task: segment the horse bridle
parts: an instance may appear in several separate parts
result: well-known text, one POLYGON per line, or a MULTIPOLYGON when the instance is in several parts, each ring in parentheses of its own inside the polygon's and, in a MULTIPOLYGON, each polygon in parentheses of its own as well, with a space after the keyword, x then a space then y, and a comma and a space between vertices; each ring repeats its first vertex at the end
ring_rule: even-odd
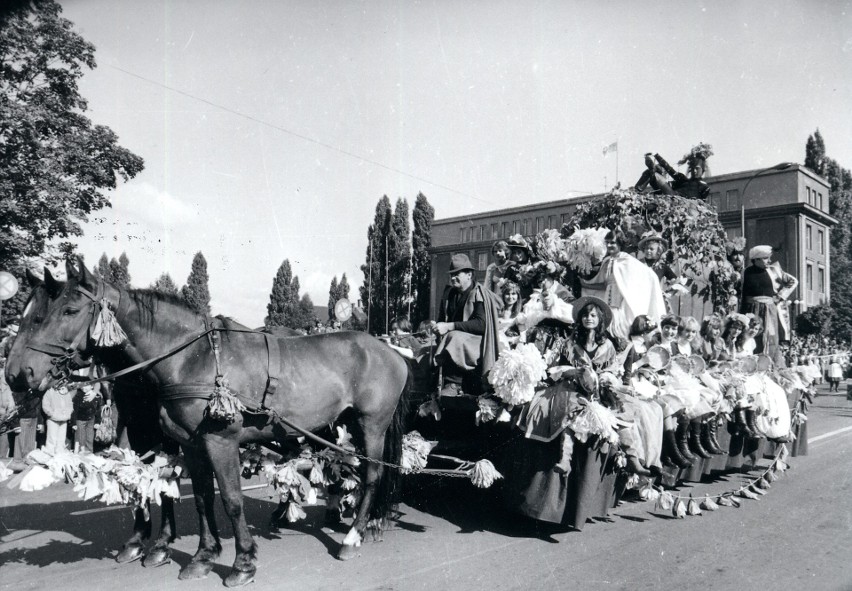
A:
POLYGON ((69 346, 61 344, 45 342, 40 342, 28 344, 27 348, 50 356, 52 367, 48 374, 55 381, 67 380, 73 369, 84 366, 91 355, 83 351, 78 351, 78 347, 86 340, 86 343, 102 307, 110 305, 105 296, 104 282, 98 279, 97 292, 94 294, 90 291, 78 285, 73 290, 92 301, 90 312, 91 319, 80 328, 69 346))

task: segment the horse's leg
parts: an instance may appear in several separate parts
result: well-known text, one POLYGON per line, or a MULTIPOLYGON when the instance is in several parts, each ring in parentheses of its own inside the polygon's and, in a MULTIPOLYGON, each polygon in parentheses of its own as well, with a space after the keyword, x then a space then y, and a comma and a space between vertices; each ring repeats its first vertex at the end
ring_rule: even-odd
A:
POLYGON ((209 436, 205 438, 204 445, 215 474, 225 511, 231 520, 235 537, 236 555, 232 570, 226 578, 225 585, 229 587, 239 586, 252 582, 256 573, 257 547, 248 528, 243 509, 243 496, 240 484, 241 466, 239 460, 239 442, 238 435, 234 433, 229 436, 209 436))
POLYGON ((213 476, 210 464, 202 453, 189 446, 183 446, 184 458, 190 473, 199 521, 199 547, 189 564, 182 568, 179 577, 182 580, 203 578, 207 575, 221 552, 221 546, 215 520, 213 503, 214 497, 213 476))
MULTIPOLYGON (((348 560, 358 555, 357 548, 361 545, 368 522, 377 487, 383 474, 385 467, 381 464, 365 461, 363 496, 355 519, 352 526, 344 539, 337 558, 341 560, 348 560)), ((365 424, 363 426, 365 455, 371 458, 382 459, 384 450, 385 434, 374 426, 365 424)))
POLYGON ((133 533, 131 537, 123 546, 116 557, 116 561, 120 563, 125 563, 135 561, 144 556, 144 540, 150 539, 152 528, 150 518, 146 518, 145 513, 140 507, 134 510, 134 524, 133 533))
POLYGON ((161 494, 161 516, 160 533, 157 539, 143 560, 143 566, 148 567, 152 567, 159 566, 170 563, 171 550, 169 546, 176 538, 176 525, 173 499, 161 494))

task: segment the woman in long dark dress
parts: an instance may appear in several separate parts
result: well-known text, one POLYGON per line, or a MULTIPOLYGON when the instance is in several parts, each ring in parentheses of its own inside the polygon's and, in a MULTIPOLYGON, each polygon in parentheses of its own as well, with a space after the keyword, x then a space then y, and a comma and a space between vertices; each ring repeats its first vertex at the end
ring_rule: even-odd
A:
MULTIPOLYGON (((606 515, 615 502, 615 470, 612 446, 602 444, 595 435, 585 443, 574 442, 569 459, 565 458, 565 441, 562 436, 572 397, 580 387, 571 377, 537 394, 520 418, 519 425, 527 432, 527 438, 519 438, 506 453, 504 469, 507 473, 506 500, 509 506, 523 514, 538 520, 570 526, 581 530, 588 518, 606 515)), ((618 362, 615 348, 602 329, 609 324, 612 314, 607 305, 596 297, 587 297, 575 301, 575 328, 573 336, 564 344, 560 361, 576 368, 590 368, 598 372, 614 369, 618 362)))

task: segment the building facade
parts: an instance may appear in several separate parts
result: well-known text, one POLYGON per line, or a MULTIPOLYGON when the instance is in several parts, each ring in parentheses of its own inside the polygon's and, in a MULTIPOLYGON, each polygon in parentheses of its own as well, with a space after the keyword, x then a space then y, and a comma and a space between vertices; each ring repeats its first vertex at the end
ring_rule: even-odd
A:
MULTIPOLYGON (((718 211, 720 221, 729 237, 733 238, 745 234, 749 247, 758 244, 770 244, 776 252, 773 259, 779 261, 783 269, 799 278, 798 290, 792 297, 795 315, 812 306, 827 302, 830 297, 830 261, 829 257, 830 229, 838 221, 829 214, 829 185, 826 180, 800 165, 792 164, 784 168, 750 170, 705 178, 711 190, 709 201, 718 211)), ((456 253, 466 253, 476 268, 476 278, 481 281, 492 258, 490 250, 494 242, 518 233, 528 237, 548 228, 558 229, 571 221, 575 208, 580 204, 602 196, 597 194, 582 197, 541 203, 437 220, 433 222, 431 256, 432 286, 431 317, 435 318, 440 297, 447 280, 451 256, 456 253)))

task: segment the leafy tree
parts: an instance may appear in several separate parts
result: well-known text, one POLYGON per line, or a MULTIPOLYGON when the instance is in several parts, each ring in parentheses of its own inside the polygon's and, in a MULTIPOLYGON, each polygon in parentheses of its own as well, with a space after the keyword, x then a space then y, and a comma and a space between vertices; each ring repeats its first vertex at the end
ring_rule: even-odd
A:
POLYGON ((195 254, 193 259, 190 273, 187 279, 186 285, 181 288, 181 295, 189 307, 200 314, 210 314, 210 297, 208 283, 207 262, 201 251, 195 254))
POLYGON ((178 288, 169 274, 166 272, 160 275, 151 286, 152 289, 165 294, 176 295, 180 294, 178 288))
POLYGON ((292 271, 289 260, 285 259, 279 268, 274 279, 269 303, 267 306, 267 316, 265 320, 266 327, 281 326, 291 326, 288 322, 293 316, 292 280, 293 281, 292 271))
POLYGON ((827 335, 832 333, 832 325, 835 314, 833 307, 823 305, 811 307, 797 317, 796 326, 797 333, 801 335, 809 335, 822 334, 827 335))
POLYGON ((113 257, 109 262, 108 273, 107 281, 122 288, 123 282, 122 271, 118 260, 113 257))
MULTIPOLYGON (((61 7, 52 0, 6 2, 0 14, 0 176, 0 267, 18 276, 22 284, 26 283, 23 274, 28 258, 41 257, 53 262, 62 254, 71 255, 75 247, 66 238, 82 235, 81 223, 92 213, 108 205, 107 191, 116 187, 118 178, 125 180, 135 177, 143 168, 143 160, 118 144, 118 137, 107 127, 95 124, 86 116, 87 102, 79 93, 78 83, 85 70, 95 68, 94 47, 73 30, 73 23, 61 17, 61 7)), ((4 304, 4 316, 19 312, 17 299, 4 304)))
POLYGON ((339 286, 336 275, 332 279, 329 289, 329 298, 327 307, 328 311, 328 318, 334 318, 334 307, 336 303, 340 298, 340 293, 339 286))
POLYGON ((408 314, 408 299, 410 291, 411 251, 409 212, 407 201, 402 198, 397 198, 388 237, 388 251, 389 313, 391 317, 408 314))
POLYGON ((852 172, 842 166, 835 160, 827 156, 824 141, 820 133, 817 129, 814 134, 808 137, 806 148, 805 165, 816 173, 824 176, 830 185, 829 202, 829 213, 838 219, 839 223, 831 230, 831 239, 829 243, 829 253, 831 265, 831 298, 829 305, 833 312, 827 334, 839 340, 848 341, 852 331, 852 172))
POLYGON ((313 326, 315 316, 314 309, 314 305, 308 293, 302 295, 299 301, 298 312, 298 325, 294 328, 301 328, 308 329, 313 326))
POLYGON ((412 291, 414 298, 410 319, 414 328, 422 321, 429 319, 431 280, 431 262, 428 250, 431 245, 431 227, 435 211, 421 192, 417 197, 413 211, 412 254, 412 291))
POLYGON ((122 252, 118 260, 119 266, 121 273, 121 280, 124 286, 126 287, 130 285, 131 276, 129 272, 129 259, 126 254, 126 252, 122 252))
POLYGON ((365 264, 360 266, 365 278, 360 291, 361 299, 367 309, 368 317, 368 331, 374 334, 380 334, 385 332, 386 307, 385 302, 385 291, 387 284, 387 275, 385 266, 388 238, 391 229, 392 213, 390 201, 387 196, 383 196, 379 201, 376 207, 374 222, 368 229, 368 244, 365 264))

